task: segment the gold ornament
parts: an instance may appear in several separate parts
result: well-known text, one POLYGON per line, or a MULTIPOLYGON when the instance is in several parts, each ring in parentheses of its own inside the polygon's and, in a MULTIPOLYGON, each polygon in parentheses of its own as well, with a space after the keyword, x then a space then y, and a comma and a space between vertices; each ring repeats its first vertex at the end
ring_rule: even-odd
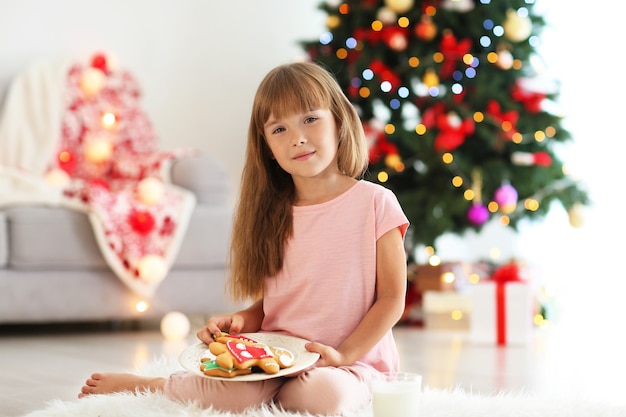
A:
POLYGON ((497 52, 497 56, 496 65, 500 68, 504 70, 508 70, 513 66, 514 58, 510 51, 509 51, 505 49, 501 49, 497 52))
POLYGON ((383 24, 388 25, 394 25, 397 19, 397 15, 396 12, 386 7, 381 7, 377 13, 377 19, 380 20, 383 24))
POLYGON ((400 156, 397 154, 390 154, 385 157, 385 163, 388 167, 392 168, 396 168, 398 165, 402 163, 401 160, 400 156))
POLYGON ((506 13, 506 18, 503 24, 504 36, 508 39, 514 42, 521 42, 527 39, 530 35, 532 31, 532 23, 528 16, 520 16, 515 10, 509 9, 506 13))
POLYGON ((326 21, 326 24, 329 29, 334 29, 339 26, 341 21, 339 17, 336 15, 329 15, 326 21))
POLYGON ((500 211, 505 214, 510 214, 514 212, 517 206, 517 203, 515 202, 513 203, 511 203, 500 206, 500 211))
POLYGON ((427 69, 422 79, 422 82, 429 88, 435 87, 439 85, 440 81, 438 76, 434 70, 432 69, 427 69))
POLYGON ((584 218, 583 207, 581 203, 575 203, 568 211, 569 222, 571 226, 575 228, 579 228, 583 226, 584 222, 584 218))
POLYGON ((396 13, 404 13, 410 10, 414 5, 414 0, 385 0, 386 7, 390 9, 396 13))

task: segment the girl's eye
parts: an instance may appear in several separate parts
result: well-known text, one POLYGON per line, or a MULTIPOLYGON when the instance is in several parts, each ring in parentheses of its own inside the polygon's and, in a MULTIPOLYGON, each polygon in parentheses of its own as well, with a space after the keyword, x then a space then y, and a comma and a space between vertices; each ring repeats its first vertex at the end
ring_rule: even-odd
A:
POLYGON ((280 132, 284 131, 284 128, 280 127, 275 129, 271 132, 274 134, 280 133, 280 132))
POLYGON ((308 117, 305 119, 305 123, 309 123, 313 122, 317 120, 317 117, 308 117))

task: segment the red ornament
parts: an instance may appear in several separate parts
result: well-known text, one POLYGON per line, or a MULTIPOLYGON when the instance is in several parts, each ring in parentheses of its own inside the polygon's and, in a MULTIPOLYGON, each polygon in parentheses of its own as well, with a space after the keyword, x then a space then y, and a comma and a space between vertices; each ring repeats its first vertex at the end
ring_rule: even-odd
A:
POLYGON ((100 187, 104 189, 105 190, 110 191, 110 185, 108 181, 106 179, 102 178, 94 178, 90 180, 90 185, 93 187, 100 187))
POLYGON ((547 167, 552 164, 552 158, 548 153, 544 151, 540 151, 533 153, 517 151, 511 154, 511 161, 516 165, 526 166, 535 165, 547 167))
POLYGON ((383 130, 375 125, 375 123, 365 122, 363 124, 365 134, 368 142, 369 152, 369 162, 373 164, 379 162, 384 156, 391 155, 398 155, 398 150, 395 144, 389 141, 383 130))
POLYGON ((452 112, 446 113, 446 106, 442 103, 437 103, 425 111, 422 118, 422 122, 427 129, 435 127, 439 130, 434 142, 434 148, 436 152, 450 152, 457 148, 463 144, 467 136, 473 133, 475 127, 474 122, 471 118, 461 119, 456 113, 452 112))
POLYGON ((395 50, 400 51, 405 50, 408 43, 408 37, 409 33, 406 29, 397 27, 384 27, 380 32, 382 38, 386 45, 395 50))
POLYGON ((58 167, 64 171, 71 176, 75 168, 76 164, 76 160, 72 152, 68 149, 63 149, 58 153, 57 157, 57 161, 58 167))
POLYGON ((167 216, 163 221, 163 223, 159 232, 161 236, 168 236, 173 234, 176 226, 176 223, 171 217, 167 216))
POLYGON ((422 15, 420 21, 416 24, 414 29, 416 37, 421 40, 427 41, 431 41, 436 36, 437 32, 437 26, 433 23, 431 18, 427 15, 422 15))
POLYGON ((375 59, 370 63, 370 68, 376 75, 380 81, 386 81, 390 82, 394 91, 400 86, 401 80, 399 76, 392 70, 385 65, 381 60, 375 59))
POLYGON ((439 130, 434 142, 434 148, 436 152, 450 152, 462 145, 465 141, 466 137, 474 132, 474 123, 471 118, 461 119, 454 113, 438 115, 437 126, 439 130))
POLYGON ((433 105, 428 107, 424 112, 422 118, 422 122, 427 128, 431 128, 436 125, 439 115, 443 114, 446 110, 445 106, 442 102, 438 102, 433 105))
POLYGON ((546 152, 540 151, 533 154, 534 162, 536 165, 541 166, 547 167, 551 165, 552 161, 551 156, 546 152))
POLYGON ((108 69, 106 55, 102 53, 97 53, 92 56, 91 62, 91 66, 100 70, 105 73, 107 73, 108 69))
POLYGON ((537 113, 541 111, 541 105, 543 101, 546 97, 546 94, 538 92, 528 91, 522 88, 518 82, 513 88, 511 92, 511 98, 516 101, 520 102, 528 112, 533 113, 537 113))
POLYGON ((132 229, 136 232, 141 235, 146 235, 150 233, 154 228, 156 223, 154 218, 150 212, 146 211, 133 210, 129 215, 128 221, 132 229))

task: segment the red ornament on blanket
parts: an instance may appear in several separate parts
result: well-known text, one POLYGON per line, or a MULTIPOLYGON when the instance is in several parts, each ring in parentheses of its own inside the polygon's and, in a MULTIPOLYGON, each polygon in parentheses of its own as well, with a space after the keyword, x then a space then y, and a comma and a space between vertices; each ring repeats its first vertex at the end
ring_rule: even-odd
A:
POLYGON ((110 191, 111 189, 110 185, 106 179, 102 178, 94 178, 89 181, 89 184, 91 188, 99 187, 105 190, 110 191))
POLYGON ((68 68, 66 83, 66 105, 61 115, 61 136, 48 171, 56 168, 66 172, 67 176, 51 174, 50 181, 65 184, 64 177, 69 176, 71 182, 62 189, 64 198, 80 204, 92 217, 97 241, 113 271, 131 289, 143 298, 151 297, 159 284, 167 275, 170 265, 168 261, 178 250, 181 235, 184 231, 194 203, 193 196, 187 191, 174 186, 164 174, 164 163, 197 153, 189 149, 160 150, 152 123, 140 104, 141 92, 138 82, 130 72, 118 68, 114 58, 99 52, 92 55, 86 63, 77 63, 68 68))
POLYGON ((163 219, 163 220, 159 233, 160 235, 164 236, 168 236, 173 234, 176 227, 176 223, 171 217, 167 216, 163 219))
POLYGON ((72 152, 67 149, 63 149, 58 153, 57 160, 58 167, 66 172, 71 175, 73 171, 76 164, 76 160, 72 152))
POLYGON ((144 236, 150 233, 155 227, 156 222, 153 216, 150 212, 146 211, 142 211, 132 210, 128 217, 128 221, 131 226, 133 230, 139 234, 144 236))
POLYGON ((91 62, 91 66, 100 70, 105 73, 108 72, 107 59, 106 55, 102 53, 97 53, 92 56, 91 62))

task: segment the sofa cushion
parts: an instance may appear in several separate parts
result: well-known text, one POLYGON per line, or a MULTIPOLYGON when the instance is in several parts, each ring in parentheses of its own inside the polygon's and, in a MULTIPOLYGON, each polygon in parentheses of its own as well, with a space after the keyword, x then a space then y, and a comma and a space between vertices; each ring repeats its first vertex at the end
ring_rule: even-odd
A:
POLYGON ((172 165, 171 170, 171 183, 187 189, 194 193, 199 204, 221 204, 228 203, 232 189, 228 180, 228 176, 225 170, 222 166, 214 157, 205 154, 177 159, 172 165))
MULTIPOLYGON (((97 244, 91 225, 86 214, 78 211, 58 207, 36 206, 19 206, 6 209, 8 236, 8 263, 10 268, 21 269, 71 269, 107 269, 108 265, 104 259, 97 244)), ((204 206, 200 205, 195 208, 190 220, 187 233, 181 244, 179 255, 174 263, 173 268, 195 268, 218 267, 223 268, 226 262, 232 211, 224 206, 204 206)))

